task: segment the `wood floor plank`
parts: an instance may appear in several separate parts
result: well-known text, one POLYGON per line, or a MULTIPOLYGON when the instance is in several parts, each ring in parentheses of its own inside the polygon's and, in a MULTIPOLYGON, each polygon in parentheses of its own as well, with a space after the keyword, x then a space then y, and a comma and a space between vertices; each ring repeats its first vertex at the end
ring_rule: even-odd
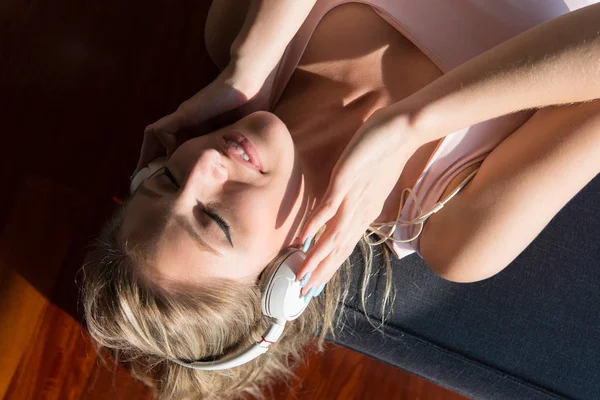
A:
POLYGON ((6 394, 5 399, 23 400, 28 399, 35 400, 40 398, 62 400, 79 399, 86 385, 97 358, 91 339, 82 328, 79 322, 74 320, 70 315, 51 303, 45 311, 39 327, 34 334, 13 377, 11 384, 6 394))
MULTIPOLYGON (((7 271, 0 287, 0 326, 0 363, 0 399, 4 397, 10 385, 21 358, 27 347, 35 330, 39 325, 40 316, 48 303, 45 297, 43 296, 21 276, 13 270, 7 271)), ((35 374, 33 370, 28 373, 35 374)))
POLYGON ((150 400, 152 399, 150 390, 144 386, 141 382, 134 380, 126 369, 121 365, 114 365, 109 361, 107 366, 99 359, 97 359, 88 381, 84 389, 80 398, 82 400, 103 400, 107 399, 116 400, 150 400))
POLYGON ((56 277, 69 248, 70 239, 75 235, 72 224, 67 223, 75 217, 73 211, 78 208, 69 202, 76 201, 72 192, 66 188, 47 181, 28 180, 18 189, 13 206, 10 210, 9 217, 0 235, 0 320, 0 355, 0 397, 4 396, 23 354, 29 345, 42 314, 48 303, 48 298, 56 277))

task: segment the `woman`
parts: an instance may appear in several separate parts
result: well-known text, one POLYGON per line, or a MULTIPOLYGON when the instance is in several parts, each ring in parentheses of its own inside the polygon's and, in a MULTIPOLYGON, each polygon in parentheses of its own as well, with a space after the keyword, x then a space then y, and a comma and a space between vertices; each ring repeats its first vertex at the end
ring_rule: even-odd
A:
MULTIPOLYGON (((288 356, 299 359, 301 346, 321 327, 321 341, 330 329, 337 305, 347 294, 345 280, 335 273, 359 240, 369 268, 369 240, 360 236, 386 222, 400 220, 414 223, 388 227, 378 233, 398 259, 416 250, 436 273, 450 281, 471 282, 491 277, 511 262, 537 235, 549 221, 599 170, 600 115, 598 67, 600 6, 593 5, 544 23, 570 10, 561 1, 544 3, 544 10, 519 2, 438 3, 435 9, 427 9, 423 2, 405 2, 399 6, 383 0, 360 4, 328 0, 293 2, 253 1, 242 11, 238 2, 215 1, 210 10, 206 33, 208 51, 223 71, 216 80, 168 116, 147 127, 138 169, 165 152, 170 156, 165 166, 142 183, 103 232, 85 267, 84 303, 89 330, 101 345, 117 350, 133 363, 133 371, 166 398, 234 396, 245 392, 259 395, 259 386, 273 377, 292 374, 288 356), (195 371, 170 360, 222 359, 255 342, 269 322, 260 312, 261 273, 283 249, 303 243, 326 224, 326 228, 297 274, 306 283, 303 292, 309 298, 328 287, 287 330, 267 354, 239 367, 223 371, 195 371), (243 117, 210 133, 184 142, 183 129, 229 113, 243 117), (404 188, 413 188, 414 196, 404 200, 404 188)), ((344 263, 345 278, 350 272, 349 263, 344 263)))

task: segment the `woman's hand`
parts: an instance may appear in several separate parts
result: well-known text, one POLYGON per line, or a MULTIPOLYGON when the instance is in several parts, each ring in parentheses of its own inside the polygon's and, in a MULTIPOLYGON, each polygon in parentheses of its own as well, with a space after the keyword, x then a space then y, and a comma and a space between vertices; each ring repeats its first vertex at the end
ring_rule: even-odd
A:
POLYGON ((245 74, 235 73, 233 67, 226 67, 215 80, 192 97, 181 104, 176 111, 145 127, 142 147, 136 170, 140 169, 156 158, 165 155, 169 156, 181 143, 193 137, 202 135, 236 120, 263 107, 261 99, 256 98, 263 83, 245 74))
POLYGON ((372 115, 357 131, 334 166, 328 188, 322 201, 315 209, 306 224, 300 237, 301 243, 307 238, 312 236, 326 223, 326 228, 318 241, 309 251, 302 267, 298 270, 297 277, 301 278, 310 272, 311 276, 301 292, 304 296, 312 286, 316 288, 323 283, 327 282, 350 254, 368 227, 380 214, 386 199, 397 182, 406 163, 417 148, 413 135, 409 130, 409 117, 393 116, 383 108, 372 115))

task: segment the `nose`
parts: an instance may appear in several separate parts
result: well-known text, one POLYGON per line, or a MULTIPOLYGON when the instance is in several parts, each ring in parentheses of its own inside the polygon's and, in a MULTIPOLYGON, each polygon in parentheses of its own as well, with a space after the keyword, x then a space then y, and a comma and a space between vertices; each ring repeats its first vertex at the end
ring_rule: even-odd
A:
POLYGON ((186 198, 194 202, 199 198, 208 196, 224 184, 228 178, 228 172, 221 155, 216 149, 206 149, 199 157, 196 162, 190 170, 186 178, 182 192, 182 200, 186 198))
POLYGON ((193 185, 198 179, 204 185, 213 183, 216 184, 222 184, 228 179, 228 172, 222 159, 222 155, 215 149, 207 149, 202 153, 193 167, 192 167, 188 181, 191 180, 193 185))

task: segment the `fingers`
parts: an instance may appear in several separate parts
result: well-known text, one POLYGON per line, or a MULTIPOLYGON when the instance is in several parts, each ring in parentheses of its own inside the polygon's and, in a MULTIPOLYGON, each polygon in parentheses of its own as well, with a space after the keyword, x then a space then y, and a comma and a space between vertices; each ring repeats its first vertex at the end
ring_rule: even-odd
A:
POLYGON ((189 100, 182 103, 175 112, 163 117, 157 121, 149 125, 145 130, 151 130, 158 133, 165 133, 174 134, 179 130, 193 123, 190 116, 193 115, 193 108, 189 100))
POLYGON ((151 161, 158 157, 165 155, 169 156, 176 149, 176 139, 175 134, 185 123, 185 118, 183 114, 181 106, 178 110, 172 113, 147 126, 144 131, 144 137, 140 154, 136 168, 136 171, 146 165, 151 161))
POLYGON ((173 134, 181 128, 183 124, 183 119, 181 115, 177 111, 173 113, 166 116, 151 124, 146 127, 146 131, 150 130, 156 132, 161 132, 173 134))
POLYGON ((355 245, 354 236, 350 231, 350 225, 354 219, 355 213, 345 209, 344 204, 342 204, 335 217, 328 221, 328 227, 313 247, 309 251, 305 259, 303 264, 297 272, 299 279, 311 271, 312 275, 301 292, 307 293, 311 286, 315 287, 322 283, 326 283, 333 275, 351 253, 355 245))
POLYGON ((318 269, 314 271, 311 275, 311 277, 301 291, 301 296, 306 296, 310 290, 318 287, 322 284, 324 284, 328 282, 344 261, 345 259, 344 257, 341 262, 338 263, 337 254, 332 253, 323 260, 324 264, 336 266, 333 268, 325 268, 320 265, 318 269), (317 272, 319 272, 318 277, 317 272))
POLYGON ((339 176, 335 179, 332 179, 322 201, 312 212, 306 224, 303 228, 300 238, 302 244, 309 237, 314 237, 317 231, 331 219, 332 219, 337 212, 344 198, 344 192, 340 189, 339 176))
POLYGON ((164 146, 165 142, 161 139, 161 135, 164 137, 170 135, 174 138, 180 130, 181 130, 197 123, 198 121, 195 114, 199 114, 197 109, 195 110, 196 106, 193 102, 193 98, 180 104, 180 105, 176 111, 159 119, 146 127, 144 134, 154 133, 164 146))
POLYGON ((155 132, 149 125, 144 132, 144 137, 140 154, 136 168, 136 171, 148 164, 151 161, 166 154, 169 157, 176 147, 176 140, 175 136, 164 132, 155 132))
POLYGON ((332 234, 326 230, 320 240, 309 250, 301 268, 297 272, 298 277, 302 277, 309 273, 314 271, 319 264, 339 245, 339 234, 332 234))
POLYGON ((301 292, 303 296, 312 288, 316 288, 322 284, 328 282, 343 263, 350 255, 354 247, 351 242, 335 247, 330 251, 330 246, 326 245, 318 252, 316 246, 314 251, 309 252, 312 257, 313 255, 312 262, 316 264, 316 268, 312 268, 306 273, 311 272, 310 278, 306 283, 301 292))
POLYGON ((301 243, 305 242, 306 238, 315 236, 318 230, 327 224, 327 227, 321 237, 309 252, 303 264, 297 272, 297 278, 300 279, 309 272, 313 272, 312 276, 303 289, 303 294, 307 293, 311 286, 318 282, 324 283, 330 279, 351 251, 348 251, 347 246, 343 246, 354 212, 348 211, 348 207, 344 207, 343 201, 348 195, 352 184, 338 171, 334 171, 328 188, 321 203, 313 211, 300 236, 301 243))

